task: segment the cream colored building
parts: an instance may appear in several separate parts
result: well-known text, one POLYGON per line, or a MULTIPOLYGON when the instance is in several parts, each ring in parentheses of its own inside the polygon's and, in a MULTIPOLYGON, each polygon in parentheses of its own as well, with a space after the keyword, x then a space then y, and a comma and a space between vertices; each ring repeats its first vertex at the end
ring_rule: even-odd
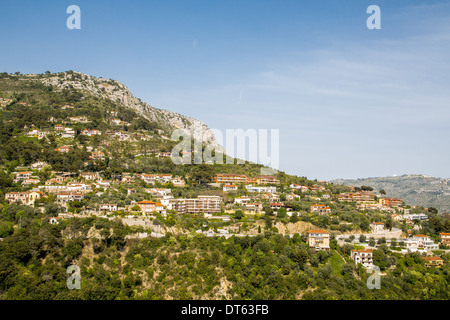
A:
POLYGON ((329 250, 330 248, 329 244, 330 242, 330 234, 325 230, 311 230, 306 232, 307 240, 307 242, 310 248, 313 248, 317 250, 329 250))

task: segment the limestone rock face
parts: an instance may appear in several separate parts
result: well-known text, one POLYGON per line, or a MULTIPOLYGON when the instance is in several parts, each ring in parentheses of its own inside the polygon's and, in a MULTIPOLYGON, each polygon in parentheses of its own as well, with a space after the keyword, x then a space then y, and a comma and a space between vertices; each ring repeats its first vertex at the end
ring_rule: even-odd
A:
POLYGON ((217 150, 224 150, 217 142, 215 135, 209 127, 199 120, 166 110, 156 108, 135 97, 124 84, 114 80, 95 77, 75 71, 52 74, 37 79, 45 85, 52 86, 54 90, 71 89, 76 89, 87 92, 99 97, 111 100, 133 110, 150 121, 157 122, 170 133, 177 129, 181 129, 186 133, 191 135, 192 138, 200 140, 206 144, 217 146, 217 150))
POLYGON ((304 232, 315 229, 317 228, 312 224, 307 222, 299 221, 295 223, 289 223, 285 224, 278 222, 275 226, 280 234, 285 235, 299 233, 303 234, 304 232))

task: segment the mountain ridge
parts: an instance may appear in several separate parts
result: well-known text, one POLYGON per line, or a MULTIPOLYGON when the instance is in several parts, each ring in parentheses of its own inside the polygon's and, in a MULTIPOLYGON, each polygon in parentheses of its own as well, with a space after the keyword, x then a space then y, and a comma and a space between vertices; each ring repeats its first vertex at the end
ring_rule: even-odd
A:
POLYGON ((399 176, 375 177, 352 179, 337 179, 330 181, 337 184, 351 185, 359 187, 363 185, 373 187, 376 191, 385 190, 388 196, 401 198, 408 203, 425 207, 434 207, 442 211, 450 211, 450 179, 434 177, 423 174, 406 174, 399 176))
POLYGON ((180 129, 189 134, 195 139, 200 139, 203 143, 215 145, 218 149, 223 150, 222 146, 217 143, 215 135, 209 127, 204 123, 197 119, 167 110, 156 108, 136 97, 132 94, 128 87, 119 81, 105 78, 92 76, 78 71, 67 71, 44 75, 36 74, 27 74, 28 79, 38 81, 46 86, 51 86, 54 90, 75 89, 83 91, 87 91, 95 95, 121 104, 135 111, 148 120, 156 122, 164 126, 169 130, 180 129))

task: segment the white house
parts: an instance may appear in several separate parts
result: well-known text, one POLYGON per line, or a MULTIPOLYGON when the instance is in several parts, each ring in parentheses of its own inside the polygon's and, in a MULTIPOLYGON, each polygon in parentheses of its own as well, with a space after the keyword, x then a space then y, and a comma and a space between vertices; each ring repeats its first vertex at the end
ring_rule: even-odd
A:
POLYGON ((364 267, 369 268, 373 268, 373 254, 372 249, 366 249, 364 250, 352 250, 351 253, 351 259, 353 259, 354 260, 356 264, 361 263, 364 267))
POLYGON ((110 212, 114 211, 117 211, 118 209, 117 204, 100 204, 100 205, 99 209, 101 210, 112 211, 110 212))
POLYGON ((272 186, 257 186, 247 185, 246 187, 249 192, 264 193, 276 193, 276 187, 272 186))
POLYGON ((251 201, 252 200, 248 197, 242 196, 243 197, 238 197, 234 199, 234 203, 237 204, 245 205, 251 201))
POLYGON ((380 222, 372 222, 370 225, 370 226, 372 229, 372 233, 377 233, 384 232, 384 225, 385 227, 384 223, 380 222))
POLYGON ((224 192, 233 191, 237 190, 239 188, 235 185, 223 185, 223 190, 224 192))

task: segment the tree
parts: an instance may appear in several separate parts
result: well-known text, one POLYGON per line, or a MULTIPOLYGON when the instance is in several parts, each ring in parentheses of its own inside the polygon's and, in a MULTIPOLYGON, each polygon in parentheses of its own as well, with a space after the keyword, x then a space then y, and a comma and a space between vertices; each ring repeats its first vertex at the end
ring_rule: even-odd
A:
POLYGON ((57 217, 59 212, 60 212, 60 208, 58 204, 54 203, 47 203, 44 207, 44 212, 46 217, 57 217))
POLYGON ((286 208, 280 208, 279 210, 278 208, 277 214, 278 218, 282 219, 286 217, 287 216, 287 212, 286 208))
POLYGON ((374 238, 372 236, 369 240, 369 246, 374 247, 376 244, 376 242, 374 238))
POLYGON ((344 244, 341 248, 342 252, 345 254, 350 255, 350 254, 353 249, 353 245, 349 244, 344 244))
POLYGON ((235 219, 240 220, 244 217, 244 215, 242 211, 240 210, 236 210, 234 216, 235 219))
POLYGON ((291 259, 295 262, 299 264, 302 269, 304 265, 307 261, 309 257, 308 253, 306 250, 302 249, 295 249, 291 254, 291 259))
POLYGON ((272 218, 271 220, 270 216, 266 215, 264 217, 265 222, 265 226, 266 230, 270 230, 272 227, 272 218))
POLYGON ((359 238, 359 242, 363 243, 366 242, 366 236, 362 234, 361 234, 359 238))
POLYGON ((205 184, 211 182, 214 175, 214 170, 213 166, 205 164, 201 164, 199 165, 195 165, 192 167, 191 174, 191 180, 199 184, 205 184))
POLYGON ((11 187, 13 182, 13 178, 8 174, 1 170, 0 171, 0 188, 2 189, 11 187))
POLYGON ((386 195, 387 194, 385 190, 384 189, 380 189, 382 190, 379 190, 379 193, 383 195, 386 195))
POLYGON ((384 251, 379 249, 375 249, 374 251, 373 249, 373 264, 379 267, 383 271, 385 270, 388 264, 388 260, 384 251))
POLYGON ((393 225, 393 221, 391 217, 390 216, 387 220, 386 218, 385 224, 386 228, 390 230, 392 230, 393 225))
POLYGON ((396 248, 397 246, 397 241, 394 237, 392 240, 391 238, 391 245, 389 245, 393 248, 396 248))

